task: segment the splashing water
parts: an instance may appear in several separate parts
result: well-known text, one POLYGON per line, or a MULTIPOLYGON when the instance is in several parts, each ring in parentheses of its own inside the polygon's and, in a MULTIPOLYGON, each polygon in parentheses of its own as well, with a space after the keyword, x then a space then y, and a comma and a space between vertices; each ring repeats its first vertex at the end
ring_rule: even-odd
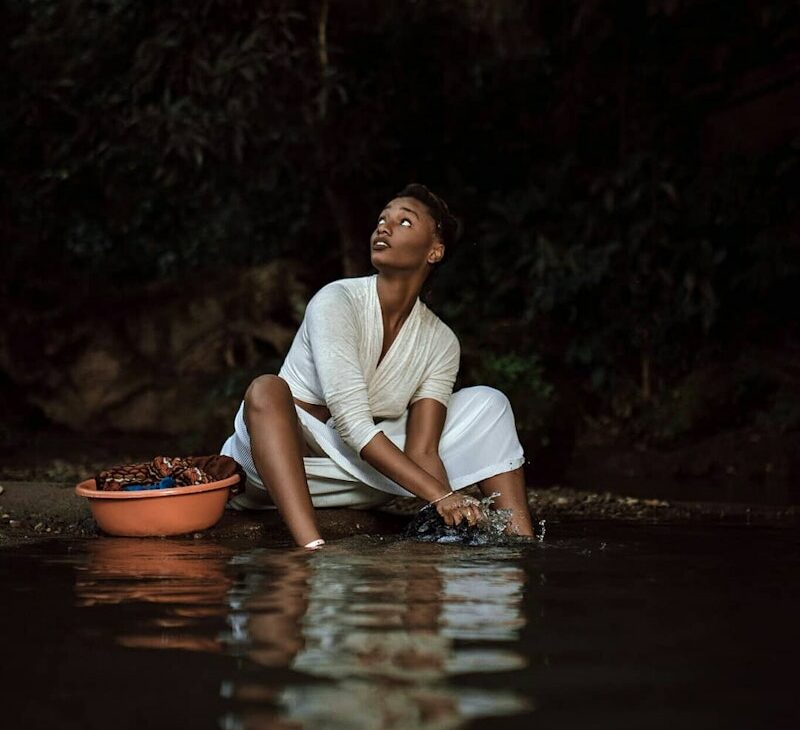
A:
MULTIPOLYGON (((443 544, 482 545, 504 545, 530 540, 526 537, 507 533, 512 514, 511 509, 489 509, 499 495, 498 491, 479 500, 485 519, 474 525, 469 525, 465 519, 457 526, 447 526, 434 507, 426 506, 412 519, 403 532, 403 537, 425 542, 435 542, 443 544)), ((544 520, 540 520, 537 535, 540 542, 544 535, 544 520)))

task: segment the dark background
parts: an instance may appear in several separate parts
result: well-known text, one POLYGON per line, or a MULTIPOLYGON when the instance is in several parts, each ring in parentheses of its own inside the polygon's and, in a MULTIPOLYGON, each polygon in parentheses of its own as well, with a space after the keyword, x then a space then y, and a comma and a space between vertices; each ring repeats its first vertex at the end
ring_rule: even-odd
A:
POLYGON ((238 402, 253 375, 277 371, 311 294, 328 280, 370 272, 368 238, 377 210, 409 181, 423 182, 442 195, 465 223, 465 236, 430 282, 423 298, 462 339, 463 359, 457 387, 486 382, 510 395, 529 459, 528 480, 657 495, 786 503, 800 501, 800 295, 800 4, 790 0, 624 0, 380 2, 328 1, 8 1, 0 11, 2 93, 0 97, 0 234, 2 241, 0 352, 0 477, 74 477, 95 463, 141 453, 216 451, 229 432, 238 402))

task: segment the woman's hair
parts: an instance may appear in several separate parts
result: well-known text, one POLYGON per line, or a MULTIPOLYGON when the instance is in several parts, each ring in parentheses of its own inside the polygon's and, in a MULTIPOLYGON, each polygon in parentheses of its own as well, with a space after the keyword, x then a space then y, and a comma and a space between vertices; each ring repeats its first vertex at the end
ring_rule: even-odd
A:
POLYGON ((434 221, 436 233, 446 248, 448 254, 452 254, 453 248, 460 237, 462 230, 460 221, 451 213, 447 204, 443 199, 431 191, 424 185, 417 183, 410 183, 396 194, 394 198, 405 197, 411 197, 423 203, 428 209, 430 214, 434 221))

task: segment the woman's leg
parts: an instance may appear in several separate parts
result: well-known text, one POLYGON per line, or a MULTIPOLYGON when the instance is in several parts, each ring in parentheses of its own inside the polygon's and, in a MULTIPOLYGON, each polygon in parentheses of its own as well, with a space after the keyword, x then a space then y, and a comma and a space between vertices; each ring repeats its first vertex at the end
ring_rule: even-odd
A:
POLYGON ((252 459, 262 481, 296 543, 303 546, 320 537, 303 464, 303 458, 306 448, 291 392, 286 381, 275 375, 265 375, 257 378, 251 383, 244 397, 244 417, 250 437, 252 459))
POLYGON ((528 536, 534 536, 533 528, 522 466, 512 471, 501 473, 486 479, 479 483, 480 490, 486 496, 499 492, 492 505, 493 509, 511 509, 512 513, 508 529, 510 533, 528 536))
POLYGON ((452 477, 458 475, 458 468, 467 468, 467 473, 481 471, 488 465, 496 463, 499 472, 478 482, 481 490, 486 497, 496 492, 501 494, 493 504, 493 509, 510 509, 512 513, 508 532, 532 536, 533 530, 522 466, 517 466, 522 460, 522 448, 519 442, 512 406, 507 396, 501 391, 492 387, 479 385, 462 389, 453 394, 443 435, 448 473, 452 477))

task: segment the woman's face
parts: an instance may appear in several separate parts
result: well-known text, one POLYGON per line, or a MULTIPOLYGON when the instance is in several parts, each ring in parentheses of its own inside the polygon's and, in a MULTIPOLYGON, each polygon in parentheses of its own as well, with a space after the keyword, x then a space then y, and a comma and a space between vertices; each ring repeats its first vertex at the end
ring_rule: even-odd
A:
POLYGON ((412 197, 401 197, 391 200, 378 216, 375 229, 371 236, 371 259, 374 266, 380 270, 383 267, 401 269, 424 270, 441 259, 444 253, 444 247, 436 233, 433 219, 424 203, 412 197))

